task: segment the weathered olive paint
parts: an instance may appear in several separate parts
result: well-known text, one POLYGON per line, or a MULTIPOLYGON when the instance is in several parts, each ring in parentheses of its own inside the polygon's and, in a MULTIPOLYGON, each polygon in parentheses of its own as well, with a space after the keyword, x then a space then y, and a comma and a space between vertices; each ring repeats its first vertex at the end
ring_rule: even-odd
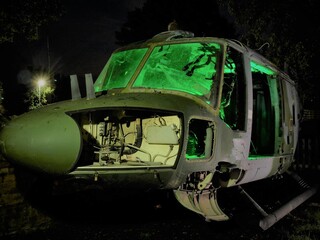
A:
POLYGON ((71 117, 60 111, 45 111, 39 109, 20 116, 10 122, 1 132, 0 138, 4 154, 9 157, 17 164, 32 166, 35 170, 39 170, 53 174, 64 174, 72 169, 77 160, 81 150, 81 143, 82 141, 79 128, 75 121, 71 117))

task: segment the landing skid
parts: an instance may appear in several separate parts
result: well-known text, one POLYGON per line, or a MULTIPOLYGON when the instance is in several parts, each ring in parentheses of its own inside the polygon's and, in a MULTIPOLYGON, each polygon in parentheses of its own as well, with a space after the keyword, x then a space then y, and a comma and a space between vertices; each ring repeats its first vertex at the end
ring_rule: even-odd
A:
POLYGON ((297 195, 290 200, 283 204, 278 208, 269 214, 240 186, 238 186, 240 190, 240 194, 241 193, 252 203, 255 208, 259 211, 263 218, 260 220, 259 225, 263 230, 267 230, 269 228, 297 207, 307 200, 316 193, 318 189, 317 185, 313 187, 309 186, 303 179, 296 174, 292 172, 287 172, 296 182, 303 190, 303 192, 297 195))
MULTIPOLYGON (((218 206, 217 195, 218 190, 209 189, 201 191, 174 190, 174 194, 176 198, 184 207, 205 217, 206 221, 224 221, 229 219, 229 216, 234 216, 230 210, 230 200, 232 200, 233 205, 237 205, 240 209, 245 210, 244 215, 250 214, 251 211, 246 208, 243 202, 241 196, 248 200, 250 204, 254 206, 252 210, 257 209, 258 211, 259 226, 265 231, 297 207, 307 200, 317 192, 318 186, 312 187, 307 184, 303 179, 296 174, 291 172, 287 172, 287 175, 282 175, 275 179, 265 179, 266 182, 262 182, 258 181, 238 187, 237 195, 240 199, 234 196, 230 198, 230 195, 226 195, 227 199, 221 198, 220 203, 224 205, 221 209, 219 205, 218 206), (228 211, 228 215, 223 211, 228 211)), ((256 223, 256 217, 254 217, 249 221, 254 220, 256 223)), ((227 191, 232 189, 223 189, 227 191)))

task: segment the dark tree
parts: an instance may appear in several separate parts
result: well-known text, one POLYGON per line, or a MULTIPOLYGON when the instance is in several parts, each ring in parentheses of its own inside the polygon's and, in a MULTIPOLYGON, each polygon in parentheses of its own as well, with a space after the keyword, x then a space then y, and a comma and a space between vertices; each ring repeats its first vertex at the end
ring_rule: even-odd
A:
POLYGON ((0 43, 7 42, 12 42, 18 39, 34 40, 38 39, 39 35, 40 28, 51 21, 57 20, 61 16, 62 12, 61 7, 62 6, 60 0, 35 0, 31 1, 15 0, 2 0, 0 3, 0 43))
POLYGON ((43 37, 46 26, 52 22, 59 19, 63 12, 63 6, 60 0, 34 0, 30 1, 18 0, 2 0, 0 3, 0 51, 4 61, 2 61, 1 69, 3 69, 2 73, 2 77, 0 80, 3 84, 3 94, 2 97, 5 99, 0 101, 1 107, 5 109, 7 115, 20 114, 28 110, 25 101, 27 89, 25 85, 18 83, 17 75, 19 71, 29 65, 28 56, 24 53, 33 46, 37 44, 38 40, 43 37))
POLYGON ((320 32, 319 21, 320 23, 319 5, 316 0, 303 1, 295 0, 283 0, 285 1, 273 0, 264 1, 258 0, 218 0, 228 11, 234 21, 240 36, 240 40, 247 44, 250 48, 257 49, 264 45, 259 51, 281 68, 287 71, 296 82, 299 90, 301 99, 306 107, 314 107, 319 100, 319 86, 320 69, 318 65, 318 59, 320 51, 320 42, 318 39, 320 32))

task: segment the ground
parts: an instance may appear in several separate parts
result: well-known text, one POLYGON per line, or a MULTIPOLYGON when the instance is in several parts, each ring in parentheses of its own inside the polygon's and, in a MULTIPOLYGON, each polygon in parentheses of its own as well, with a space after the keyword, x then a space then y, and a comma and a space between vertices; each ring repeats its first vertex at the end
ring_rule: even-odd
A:
POLYGON ((203 217, 187 210, 174 200, 172 195, 168 192, 157 195, 150 193, 134 199, 134 195, 122 195, 118 198, 111 198, 109 194, 98 189, 91 189, 86 191, 66 196, 57 196, 50 199, 37 199, 40 209, 45 205, 44 211, 52 217, 52 222, 41 229, 29 233, 6 236, 3 240, 19 239, 46 240, 74 239, 81 240, 95 240, 106 239, 110 240, 127 239, 151 240, 162 239, 217 239, 221 240, 234 239, 267 240, 271 239, 306 240, 315 240, 320 238, 320 194, 318 193, 290 213, 266 231, 261 230, 258 225, 257 214, 247 212, 247 205, 235 212, 239 215, 233 216, 231 220, 226 222, 206 222, 203 217))

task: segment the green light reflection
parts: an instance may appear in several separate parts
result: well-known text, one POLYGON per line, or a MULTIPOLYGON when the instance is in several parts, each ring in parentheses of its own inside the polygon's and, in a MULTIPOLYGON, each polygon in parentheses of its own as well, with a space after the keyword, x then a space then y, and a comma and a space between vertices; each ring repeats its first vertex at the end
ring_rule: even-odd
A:
POLYGON ((95 92, 100 92, 106 90, 117 88, 122 88, 126 87, 133 75, 141 61, 147 51, 147 48, 143 48, 141 49, 136 49, 118 52, 114 53, 111 57, 99 76, 95 84, 95 92))
POLYGON ((189 93, 193 95, 209 97, 212 85, 216 75, 216 67, 217 55, 220 50, 220 46, 215 43, 188 43, 186 44, 176 44, 160 46, 155 47, 146 63, 133 85, 134 88, 143 88, 160 89, 180 91, 189 93))
POLYGON ((274 75, 275 73, 274 71, 269 68, 266 67, 253 61, 250 62, 251 67, 251 71, 254 72, 260 72, 264 73, 268 75, 274 75))

